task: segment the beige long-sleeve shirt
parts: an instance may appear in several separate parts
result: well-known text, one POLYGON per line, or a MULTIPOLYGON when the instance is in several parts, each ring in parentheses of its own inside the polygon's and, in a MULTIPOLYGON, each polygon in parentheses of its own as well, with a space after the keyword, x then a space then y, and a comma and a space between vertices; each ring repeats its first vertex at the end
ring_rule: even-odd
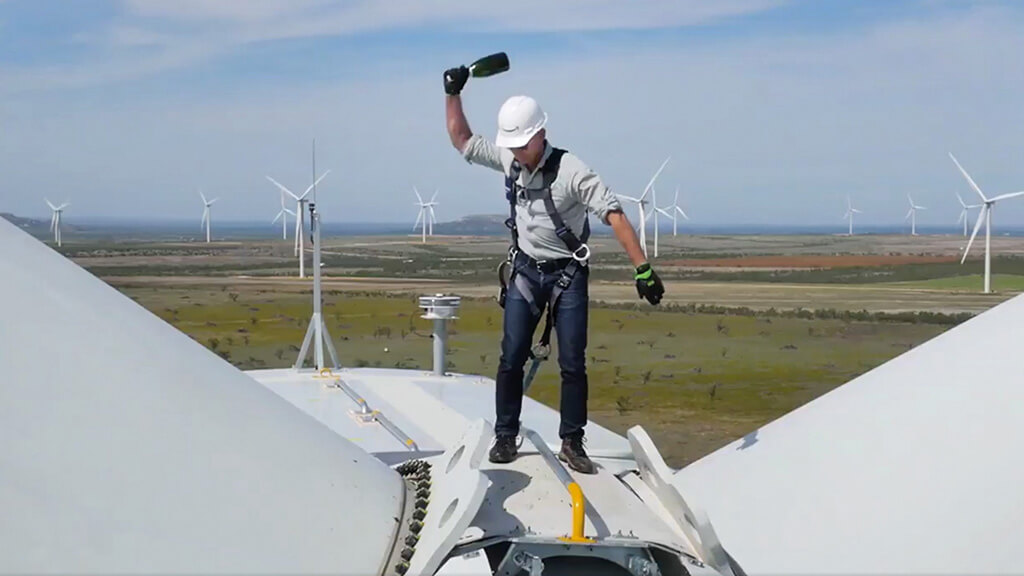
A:
MULTIPOLYGON (((557 176, 551 187, 551 194, 555 206, 565 223, 578 237, 582 235, 588 212, 593 214, 606 224, 609 211, 622 210, 619 200, 601 180, 597 174, 573 154, 567 152, 563 155, 557 176)), ((519 233, 519 246, 523 252, 537 260, 548 260, 570 257, 571 253, 555 232, 555 227, 547 213, 543 200, 533 195, 521 193, 517 196, 516 221, 519 233)), ((467 162, 488 167, 507 175, 515 158, 509 150, 497 147, 494 143, 475 133, 467 142, 462 153, 467 162)), ((534 171, 521 170, 517 184, 527 189, 539 189, 543 187, 542 168, 553 150, 551 145, 547 144, 541 161, 534 171)))

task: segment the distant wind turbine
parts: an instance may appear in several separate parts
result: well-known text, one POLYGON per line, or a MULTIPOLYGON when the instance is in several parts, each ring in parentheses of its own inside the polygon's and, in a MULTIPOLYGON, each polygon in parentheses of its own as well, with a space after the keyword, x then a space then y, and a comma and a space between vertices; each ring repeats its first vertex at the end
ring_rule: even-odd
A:
POLYGON ((295 252, 299 259, 299 266, 300 268, 299 277, 304 278, 304 212, 304 205, 310 201, 307 198, 308 194, 331 172, 328 170, 313 182, 301 195, 297 195, 287 188, 269 176, 265 176, 269 181, 279 188, 282 192, 287 194, 296 201, 296 205, 295 252))
POLYGON ((851 237, 853 234, 853 215, 862 213, 863 212, 853 207, 849 196, 847 196, 847 200, 848 208, 842 219, 847 219, 849 222, 849 229, 848 233, 851 237))
POLYGON ((673 220, 673 236, 677 236, 677 215, 682 215, 684 219, 689 220, 688 216, 678 205, 679 188, 677 185, 673 204, 666 208, 656 208, 657 212, 673 220))
POLYGON ((280 198, 281 208, 270 224, 274 224, 280 218, 282 222, 282 238, 287 240, 287 215, 296 216, 296 213, 288 209, 285 204, 284 191, 280 191, 280 198))
POLYGON ((983 207, 983 204, 972 204, 970 205, 966 204, 960 195, 957 192, 956 195, 962 208, 957 223, 963 222, 963 236, 967 238, 968 232, 968 223, 969 215, 968 213, 971 208, 983 207))
POLYGON ((417 218, 412 229, 415 231, 416 227, 420 225, 422 232, 422 243, 426 242, 427 231, 430 218, 430 211, 429 213, 430 204, 424 202, 416 187, 414 185, 413 189, 417 199, 417 205, 419 206, 419 210, 417 218))
POLYGON ((925 207, 916 205, 911 198, 910 194, 908 194, 907 197, 910 204, 910 209, 905 218, 905 220, 910 219, 912 226, 911 235, 917 235, 916 230, 916 210, 928 210, 925 207))
POLYGON ((645 231, 647 216, 647 212, 645 208, 649 203, 646 197, 653 187, 655 181, 670 160, 668 156, 651 179, 640 197, 632 197, 620 194, 619 197, 627 201, 637 203, 639 215, 638 224, 639 238, 645 258, 647 256, 646 235, 645 231))
POLYGON ((962 167, 951 152, 949 155, 972 189, 976 191, 983 201, 982 208, 961 260, 962 265, 965 260, 981 225, 984 220, 986 229, 985 252, 984 293, 991 293, 991 215, 994 204, 998 201, 1024 195, 1024 191, 999 195, 991 198, 986 197, 970 176, 962 167))
POLYGON ((211 224, 211 212, 210 207, 220 198, 215 198, 211 200, 208 200, 200 189, 199 194, 201 196, 204 206, 201 224, 201 230, 205 224, 206 238, 206 242, 210 244, 211 238, 211 234, 210 230, 211 224))
POLYGON ((71 205, 69 202, 65 202, 58 206, 51 203, 48 199, 44 198, 47 204, 50 208, 52 212, 51 218, 50 229, 54 234, 54 241, 58 247, 62 247, 62 237, 61 228, 62 214, 64 209, 71 205))

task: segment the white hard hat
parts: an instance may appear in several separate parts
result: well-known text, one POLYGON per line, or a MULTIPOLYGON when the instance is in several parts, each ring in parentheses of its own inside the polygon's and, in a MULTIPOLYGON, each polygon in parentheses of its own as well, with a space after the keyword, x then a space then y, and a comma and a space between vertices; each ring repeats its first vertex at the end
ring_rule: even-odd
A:
POLYGON ((496 146, 506 148, 516 148, 524 146, 529 142, 531 138, 545 126, 547 119, 547 115, 533 98, 519 95, 511 97, 505 101, 498 114, 498 133, 496 139, 496 146))

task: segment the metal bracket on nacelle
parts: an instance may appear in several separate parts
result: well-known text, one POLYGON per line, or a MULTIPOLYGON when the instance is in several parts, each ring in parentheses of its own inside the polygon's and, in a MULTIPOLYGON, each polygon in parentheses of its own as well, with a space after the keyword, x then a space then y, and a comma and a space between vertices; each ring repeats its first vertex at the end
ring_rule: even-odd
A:
POLYGON ((725 576, 737 576, 732 567, 729 558, 707 516, 702 510, 691 507, 671 482, 673 472, 665 463, 650 437, 642 427, 634 426, 627 431, 627 436, 639 469, 641 479, 671 516, 673 520, 690 542, 700 561, 710 566, 725 576))

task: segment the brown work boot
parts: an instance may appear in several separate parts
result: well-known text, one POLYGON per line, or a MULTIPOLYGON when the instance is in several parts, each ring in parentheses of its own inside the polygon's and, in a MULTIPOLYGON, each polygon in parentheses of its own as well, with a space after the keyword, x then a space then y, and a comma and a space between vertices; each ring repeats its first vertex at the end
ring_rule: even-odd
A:
POLYGON ((592 474, 596 473, 596 467, 587 455, 583 447, 584 441, 582 437, 569 438, 563 439, 561 450, 558 455, 559 459, 567 463, 572 469, 585 474, 592 474))

